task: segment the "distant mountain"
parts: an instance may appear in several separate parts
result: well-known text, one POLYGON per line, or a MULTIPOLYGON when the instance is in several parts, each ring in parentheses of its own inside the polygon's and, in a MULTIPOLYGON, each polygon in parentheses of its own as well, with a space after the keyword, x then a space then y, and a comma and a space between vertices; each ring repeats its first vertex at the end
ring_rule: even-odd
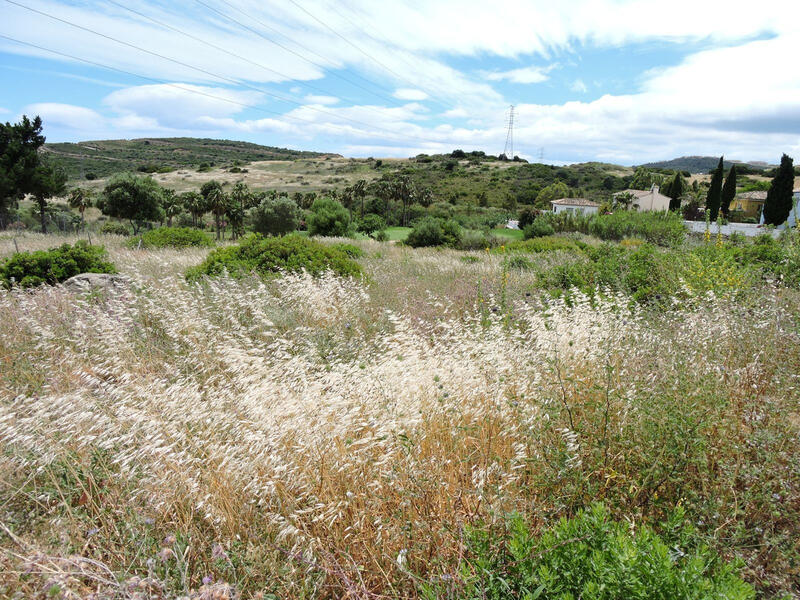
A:
MULTIPOLYGON (((641 166, 649 168, 659 168, 683 171, 688 171, 692 173, 707 173, 718 166, 719 157, 701 156, 686 156, 670 160, 647 163, 641 166)), ((739 161, 733 160, 724 160, 725 169, 734 164, 739 165, 745 165, 755 170, 764 170, 773 166, 763 162, 756 161, 750 162, 739 161)))
POLYGON ((107 140, 72 143, 49 143, 44 145, 44 152, 57 164, 63 168, 71 179, 83 179, 87 176, 105 177, 117 172, 141 170, 147 172, 185 168, 196 168, 205 163, 210 166, 232 166, 256 161, 289 160, 326 156, 320 153, 299 151, 235 141, 193 138, 145 138, 130 140, 107 140))

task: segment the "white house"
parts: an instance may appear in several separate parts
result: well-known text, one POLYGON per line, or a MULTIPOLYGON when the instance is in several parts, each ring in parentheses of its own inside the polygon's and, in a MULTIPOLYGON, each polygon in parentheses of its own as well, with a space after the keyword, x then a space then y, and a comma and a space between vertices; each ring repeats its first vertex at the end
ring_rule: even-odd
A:
POLYGON ((585 214, 597 214, 600 205, 590 200, 581 198, 562 198, 550 202, 554 213, 569 212, 574 213, 579 212, 585 214))
POLYGON ((630 207, 642 211, 665 211, 669 210, 671 199, 659 192, 659 186, 654 184, 650 190, 643 190, 627 189, 616 194, 615 197, 627 194, 634 196, 630 207))

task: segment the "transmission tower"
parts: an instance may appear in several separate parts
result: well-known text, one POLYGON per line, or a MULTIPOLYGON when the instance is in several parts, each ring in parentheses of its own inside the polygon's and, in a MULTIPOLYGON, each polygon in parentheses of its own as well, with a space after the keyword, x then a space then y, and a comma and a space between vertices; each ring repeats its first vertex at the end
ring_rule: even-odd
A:
POLYGON ((514 114, 515 106, 511 105, 509 110, 507 136, 503 153, 508 160, 513 160, 514 156, 513 140, 514 114))

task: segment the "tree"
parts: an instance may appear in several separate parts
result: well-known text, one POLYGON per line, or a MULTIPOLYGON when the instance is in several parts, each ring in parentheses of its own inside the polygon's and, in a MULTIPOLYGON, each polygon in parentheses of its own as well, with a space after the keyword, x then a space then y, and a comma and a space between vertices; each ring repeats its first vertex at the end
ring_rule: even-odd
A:
POLYGON ((216 237, 217 241, 221 239, 221 218, 228 210, 230 199, 225 193, 220 183, 215 180, 207 181, 201 188, 200 193, 204 199, 208 210, 213 213, 215 221, 216 237))
POLYGON ((784 154, 781 159, 780 165, 769 189, 767 194, 767 198, 764 205, 763 214, 765 224, 773 225, 777 226, 783 224, 788 218, 792 209, 794 176, 793 161, 788 155, 784 154))
POLYGON ((676 172, 674 177, 669 184, 665 194, 671 199, 669 207, 669 211, 679 211, 681 206, 681 200, 686 191, 686 184, 681 172, 676 172))
POLYGON ((27 191, 32 195, 39 209, 41 228, 42 233, 46 233, 46 212, 47 200, 52 197, 64 193, 67 176, 61 169, 45 164, 38 164, 34 170, 31 179, 26 182, 27 191))
POLYGON ((736 166, 732 165, 727 177, 725 180, 721 193, 721 211, 725 218, 727 218, 730 212, 730 206, 736 194, 737 178, 736 166))
POLYGON ((172 224, 173 218, 182 213, 184 209, 183 195, 179 196, 173 189, 166 188, 162 190, 161 205, 167 220, 167 226, 171 228, 172 224))
POLYGON ((367 191, 367 181, 361 178, 352 185, 354 201, 360 204, 360 210, 359 215, 362 216, 364 215, 364 201, 367 191))
POLYGON ((257 202, 255 194, 250 189, 246 183, 242 182, 237 182, 234 186, 230 194, 230 202, 226 213, 230 222, 234 239, 242 235, 244 231, 244 220, 246 211, 256 206, 257 202))
POLYGON ((709 189, 706 198, 706 212, 711 222, 716 222, 721 204, 721 194, 724 170, 723 163, 723 157, 720 157, 718 166, 713 175, 709 189))
POLYGON ((310 214, 308 218, 308 227, 309 235, 314 236, 318 235, 321 236, 342 237, 348 234, 350 227, 350 216, 347 210, 338 202, 329 198, 320 198, 315 200, 310 210, 310 214))
POLYGON ((45 143, 45 137, 41 135, 42 127, 42 120, 37 116, 32 121, 24 114, 20 122, 12 125, 11 123, 0 124, 0 227, 7 222, 7 212, 12 208, 27 194, 33 194, 37 168, 41 164, 38 149, 45 143))
POLYGON ((383 231, 386 227, 386 221, 379 215, 370 213, 363 216, 358 223, 357 230, 370 236, 379 231, 383 231))
POLYGON ((92 192, 85 188, 76 187, 69 192, 68 201, 70 207, 77 210, 81 217, 81 225, 83 225, 85 221, 84 214, 86 209, 90 207, 92 203, 92 192))
POLYGON ((644 167, 638 167, 635 172, 630 184, 631 189, 648 190, 655 184, 659 185, 663 182, 664 176, 657 173, 655 173, 644 167))
POLYGON ((253 210, 254 226, 255 231, 262 234, 280 236, 291 232, 297 229, 301 216, 301 210, 295 202, 287 197, 277 197, 271 198, 267 197, 253 210))
POLYGON ((552 184, 543 188, 538 194, 536 200, 536 207, 544 209, 551 209, 550 202, 562 198, 568 197, 570 192, 568 187, 563 181, 557 181, 552 184))
POLYGON ((184 192, 178 197, 182 204, 191 215, 192 217, 192 227, 198 227, 198 222, 208 210, 205 200, 199 193, 191 191, 193 192, 184 192))
POLYGON ((122 219, 127 219, 133 227, 134 235, 137 234, 142 224, 148 221, 159 221, 163 219, 163 211, 161 207, 162 190, 156 181, 149 177, 138 176, 130 173, 125 173, 113 176, 104 189, 100 205, 101 210, 105 215, 122 219))
POLYGON ((524 230, 527 226, 533 223, 535 219, 539 216, 540 212, 539 210, 529 206, 522 209, 519 213, 518 218, 518 226, 520 230, 524 230))

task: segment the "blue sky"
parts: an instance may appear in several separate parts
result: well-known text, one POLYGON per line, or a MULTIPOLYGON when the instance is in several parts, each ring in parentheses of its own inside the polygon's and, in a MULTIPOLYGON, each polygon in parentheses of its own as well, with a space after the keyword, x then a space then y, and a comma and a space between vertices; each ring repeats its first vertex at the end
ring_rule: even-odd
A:
POLYGON ((621 0, 517 1, 502 5, 474 0, 415 0, 388 2, 369 0, 187 0, 164 2, 147 0, 0 0, 0 119, 15 120, 22 114, 41 114, 49 141, 185 136, 225 138, 356 156, 407 156, 461 148, 497 154, 503 150, 508 106, 516 105, 515 149, 522 157, 557 162, 596 160, 631 164, 695 153, 776 162, 785 151, 800 159, 800 69, 785 67, 796 60, 800 46, 800 3, 789 0, 750 2, 621 0))

